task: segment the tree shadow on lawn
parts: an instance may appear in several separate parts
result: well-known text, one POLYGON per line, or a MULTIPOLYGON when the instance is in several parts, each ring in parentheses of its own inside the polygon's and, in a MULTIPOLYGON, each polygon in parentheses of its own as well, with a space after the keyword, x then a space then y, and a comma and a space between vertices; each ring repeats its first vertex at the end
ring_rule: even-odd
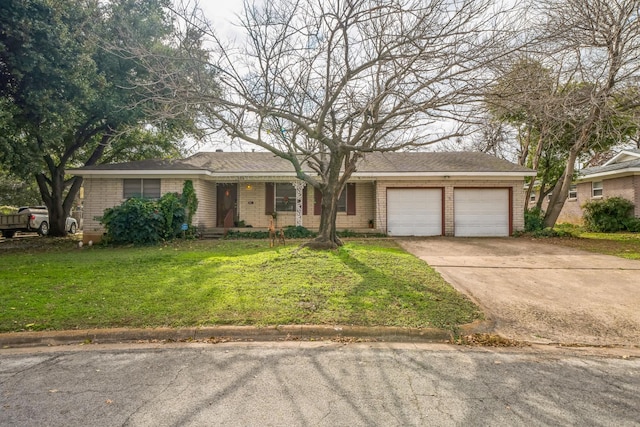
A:
POLYGON ((352 324, 385 326, 427 327, 454 328, 482 317, 480 309, 465 296, 460 294, 442 279, 440 275, 425 265, 415 265, 416 261, 422 262, 405 253, 399 252, 390 265, 375 265, 359 259, 348 250, 342 250, 338 254, 343 263, 362 278, 353 292, 353 298, 373 297, 373 310, 370 316, 367 309, 363 312, 352 310, 352 324), (409 269, 413 270, 411 275, 407 273, 409 269))

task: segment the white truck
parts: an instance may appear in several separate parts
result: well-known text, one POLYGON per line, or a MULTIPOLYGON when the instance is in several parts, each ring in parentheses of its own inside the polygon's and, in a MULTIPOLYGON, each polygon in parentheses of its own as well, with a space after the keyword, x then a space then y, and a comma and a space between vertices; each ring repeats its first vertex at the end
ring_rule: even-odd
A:
MULTIPOLYGON (((49 224, 48 211, 45 206, 32 206, 28 207, 19 207, 17 214, 0 215, 0 230, 4 238, 13 238, 16 232, 36 232, 41 235, 47 235, 49 231, 49 224)), ((78 227, 76 219, 69 217, 66 220, 66 230, 74 235, 78 227)))

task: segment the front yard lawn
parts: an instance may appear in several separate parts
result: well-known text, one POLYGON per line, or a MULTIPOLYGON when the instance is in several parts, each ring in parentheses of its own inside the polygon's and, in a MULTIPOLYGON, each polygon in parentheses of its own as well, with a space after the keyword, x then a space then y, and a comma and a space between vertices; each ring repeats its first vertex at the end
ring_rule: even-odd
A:
POLYGON ((373 326, 438 327, 451 328, 481 318, 482 314, 472 302, 458 293, 427 265, 401 249, 391 240, 352 240, 337 251, 321 252, 302 249, 294 242, 285 247, 269 248, 266 240, 234 241, 184 241, 163 246, 118 248, 101 247, 77 248, 73 242, 51 245, 50 249, 0 251, 0 331, 83 329, 87 328, 232 325, 335 324, 373 326))

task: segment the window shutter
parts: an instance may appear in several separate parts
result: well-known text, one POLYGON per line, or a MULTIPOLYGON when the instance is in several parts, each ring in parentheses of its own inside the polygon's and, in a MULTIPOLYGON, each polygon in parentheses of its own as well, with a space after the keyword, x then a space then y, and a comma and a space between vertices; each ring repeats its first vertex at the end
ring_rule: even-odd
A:
POLYGON ((356 184, 354 183, 347 183, 347 215, 356 215, 356 184))
POLYGON ((320 215, 321 213, 322 194, 320 190, 316 188, 314 188, 314 215, 320 215))
POLYGON ((308 195, 307 189, 308 185, 307 185, 303 188, 302 197, 302 210, 303 215, 307 215, 307 193, 308 195))
POLYGON ((275 211, 274 206, 274 183, 266 183, 265 186, 265 215, 270 215, 275 211))

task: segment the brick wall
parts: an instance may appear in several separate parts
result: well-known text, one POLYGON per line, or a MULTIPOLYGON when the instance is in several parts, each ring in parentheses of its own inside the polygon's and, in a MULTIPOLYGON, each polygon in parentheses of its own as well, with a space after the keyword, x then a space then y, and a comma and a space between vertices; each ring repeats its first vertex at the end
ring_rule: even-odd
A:
POLYGON ((635 175, 633 178, 634 197, 635 211, 635 217, 640 217, 640 175, 635 175))
MULTIPOLYGON (((523 206, 524 202, 523 181, 469 180, 404 181, 356 182, 356 215, 348 215, 343 212, 337 214, 337 229, 359 229, 368 228, 369 220, 373 219, 376 228, 386 232, 386 189, 392 187, 433 187, 445 189, 445 233, 453 236, 453 187, 513 187, 513 230, 520 230, 524 228, 523 206)), ((119 178, 110 179, 88 178, 84 180, 85 195, 84 226, 85 240, 98 241, 104 232, 102 225, 95 218, 101 216, 106 208, 120 205, 123 201, 123 180, 119 178)), ((265 182, 244 182, 238 184, 238 218, 247 224, 257 228, 266 228, 269 224, 270 215, 265 214, 265 182)), ((194 187, 200 205, 194 217, 194 225, 210 228, 216 227, 216 182, 193 179, 194 187)), ((307 186, 307 215, 303 215, 303 225, 310 229, 318 229, 320 221, 320 215, 314 215, 314 188, 307 186)), ((169 178, 161 180, 161 193, 182 191, 184 178, 169 178)), ((278 213, 278 227, 284 227, 295 224, 295 212, 278 213)))
MULTIPOLYGON (((265 214, 265 197, 266 187, 264 182, 244 182, 238 185, 238 218, 247 224, 259 228, 268 228, 271 215, 265 214)), ((344 212, 338 213, 336 224, 338 229, 346 229, 367 228, 370 219, 375 219, 374 182, 357 182, 356 187, 356 215, 348 215, 344 212)), ((303 226, 310 229, 318 229, 320 221, 320 215, 314 215, 314 189, 307 184, 307 215, 303 215, 303 226)), ((279 212, 277 219, 278 227, 295 226, 295 212, 279 212)))
POLYGON ((194 188, 198 202, 198 208, 192 220, 193 224, 198 227, 211 228, 216 226, 216 199, 217 195, 215 182, 197 179, 199 180, 193 180, 194 188))
MULTIPOLYGON (((105 209, 120 205, 125 201, 123 197, 123 178, 85 178, 83 182, 84 190, 84 210, 83 215, 84 221, 83 240, 97 242, 101 239, 104 232, 104 228, 97 218, 102 216, 105 209)), ((192 179, 199 202, 199 206, 193 221, 195 225, 202 225, 206 227, 215 227, 215 183, 198 179, 192 179)), ((161 180, 161 195, 171 192, 182 193, 185 178, 166 178, 161 180)))
MULTIPOLYGON (((603 197, 592 198, 592 182, 583 182, 577 184, 577 197, 574 199, 567 199, 560 214, 557 223, 583 224, 583 212, 582 208, 586 203, 604 198, 615 197, 622 197, 635 203, 635 216, 640 218, 640 176, 629 176, 625 177, 603 180, 603 197)), ((544 200, 543 209, 547 210, 548 200, 544 200)))
POLYGON ((85 243, 91 240, 94 242, 100 241, 104 232, 104 229, 98 218, 104 214, 104 210, 121 204, 124 201, 123 196, 123 180, 115 178, 85 178, 83 181, 84 192, 83 209, 83 239, 85 243))

